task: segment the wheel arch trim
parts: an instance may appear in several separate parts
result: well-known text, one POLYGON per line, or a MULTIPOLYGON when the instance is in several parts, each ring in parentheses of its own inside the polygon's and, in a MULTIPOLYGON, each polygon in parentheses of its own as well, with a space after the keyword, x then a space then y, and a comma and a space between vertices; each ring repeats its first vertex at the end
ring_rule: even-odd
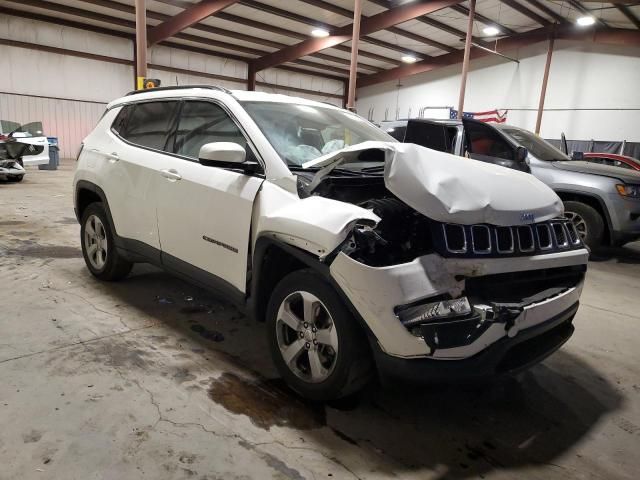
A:
POLYGON ((580 201, 580 198, 587 198, 596 201, 604 214, 604 218, 605 224, 607 231, 606 233, 611 237, 614 231, 612 222, 609 211, 606 204, 602 198, 597 195, 580 191, 564 189, 556 190, 556 192, 563 202, 568 201, 580 201), (563 197, 563 195, 569 195, 574 197, 578 200, 567 199, 566 201, 563 197))

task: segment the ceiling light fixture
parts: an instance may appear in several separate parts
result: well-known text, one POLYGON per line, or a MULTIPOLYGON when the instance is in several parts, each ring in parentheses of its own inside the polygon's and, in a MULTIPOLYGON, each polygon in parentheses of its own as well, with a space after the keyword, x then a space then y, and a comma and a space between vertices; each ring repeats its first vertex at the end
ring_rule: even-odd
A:
POLYGON ((417 58, 411 55, 406 55, 401 57, 402 62, 407 63, 415 63, 417 60, 417 58))
POLYGON ((500 30, 494 26, 488 26, 483 29, 483 33, 488 36, 495 36, 499 34, 500 32, 500 30))
POLYGON ((328 37, 329 36, 329 32, 326 30, 321 28, 317 28, 313 30, 312 30, 311 34, 313 37, 320 38, 328 37))
POLYGON ((594 17, 590 16, 585 16, 577 18, 576 22, 579 26, 583 26, 583 27, 592 25, 596 22, 595 21, 594 17))

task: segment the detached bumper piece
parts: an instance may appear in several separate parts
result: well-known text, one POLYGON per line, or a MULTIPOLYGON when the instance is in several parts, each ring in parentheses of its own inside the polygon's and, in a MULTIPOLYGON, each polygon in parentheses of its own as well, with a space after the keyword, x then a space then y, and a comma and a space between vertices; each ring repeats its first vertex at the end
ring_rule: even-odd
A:
MULTIPOLYGON (((561 347, 571 336, 575 330, 572 321, 578 309, 578 301, 561 313, 544 322, 520 332, 514 337, 506 336, 474 356, 460 360, 439 360, 427 358, 405 359, 388 355, 375 348, 376 363, 382 377, 414 383, 441 381, 471 380, 475 378, 492 377, 503 374, 516 373, 538 363, 561 347)), ((440 344, 444 341, 458 341, 465 337, 465 332, 473 332, 476 319, 470 320, 450 329, 442 330, 435 325, 425 331, 427 335, 437 332, 440 344)))

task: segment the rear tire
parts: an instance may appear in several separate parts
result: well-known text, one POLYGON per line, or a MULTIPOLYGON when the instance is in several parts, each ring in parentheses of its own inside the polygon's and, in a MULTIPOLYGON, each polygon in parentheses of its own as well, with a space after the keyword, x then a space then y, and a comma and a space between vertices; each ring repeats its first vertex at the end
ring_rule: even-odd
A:
POLYGON ((564 201, 565 212, 565 216, 573 222, 584 243, 592 250, 596 250, 601 246, 604 232, 604 220, 600 214, 592 207, 581 202, 575 201, 564 201))
POLYGON ((320 275, 312 269, 304 269, 290 274, 280 281, 273 292, 268 304, 266 324, 269 345, 273 360, 279 372, 290 387, 304 397, 314 401, 326 401, 339 399, 355 393, 363 388, 372 377, 374 370, 370 352, 364 334, 334 288, 320 275))
POLYGON ((128 275, 132 268, 133 264, 122 257, 116 249, 114 238, 103 204, 96 201, 85 208, 81 221, 81 242, 83 255, 88 269, 97 279, 108 281, 120 280, 128 275))

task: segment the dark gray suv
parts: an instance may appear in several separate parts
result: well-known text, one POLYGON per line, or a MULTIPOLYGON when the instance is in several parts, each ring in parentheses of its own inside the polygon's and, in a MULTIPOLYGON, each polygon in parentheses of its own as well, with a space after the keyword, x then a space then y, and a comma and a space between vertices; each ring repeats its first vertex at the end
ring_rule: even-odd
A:
POLYGON ((529 172, 551 187, 564 202, 566 216, 571 219, 585 242, 593 249, 601 245, 620 245, 640 238, 640 173, 616 167, 596 164, 571 158, 538 136, 528 130, 507 125, 493 125, 469 119, 455 120, 412 119, 381 122, 380 126, 395 138, 406 143, 415 143, 429 148, 529 172))

